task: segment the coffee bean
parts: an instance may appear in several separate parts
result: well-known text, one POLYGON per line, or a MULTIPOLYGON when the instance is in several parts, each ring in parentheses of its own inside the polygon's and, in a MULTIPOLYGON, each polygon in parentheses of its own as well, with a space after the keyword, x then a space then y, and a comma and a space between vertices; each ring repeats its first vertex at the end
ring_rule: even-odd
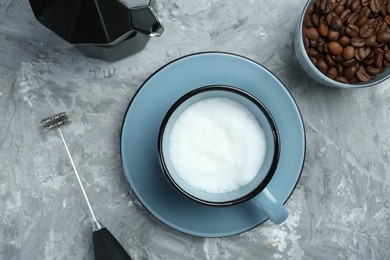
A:
POLYGON ((332 54, 338 56, 336 55, 340 55, 343 51, 343 47, 337 42, 333 41, 329 43, 329 50, 332 54))
POLYGON ((366 69, 369 74, 373 75, 377 75, 383 72, 383 69, 382 68, 378 68, 373 66, 367 66, 367 68, 366 69))
POLYGON ((339 54, 341 55, 338 55, 334 57, 334 61, 338 63, 342 63, 344 60, 344 59, 343 55, 339 54))
POLYGON ((359 28, 366 24, 368 20, 369 19, 365 16, 364 16, 360 18, 359 18, 356 23, 356 24, 359 28))
POLYGON ((315 48, 317 47, 318 43, 316 40, 310 40, 310 47, 315 48))
POLYGON ((370 80, 370 76, 367 72, 360 68, 356 71, 356 76, 361 82, 365 82, 365 83, 369 81, 370 80))
POLYGON ((375 46, 376 42, 376 35, 374 34, 372 35, 366 39, 366 46, 371 47, 375 46))
POLYGON ((346 9, 340 16, 340 17, 343 21, 347 19, 351 13, 352 11, 350 9, 346 9))
POLYGON ((375 61, 375 57, 367 58, 366 56, 366 58, 363 62, 366 66, 371 65, 373 65, 375 61))
POLYGON ((367 38, 371 36, 374 32, 374 28, 371 27, 367 24, 366 24, 362 26, 359 31, 359 36, 363 38, 367 38))
POLYGON ((319 23, 319 19, 320 20, 318 15, 315 13, 311 16, 311 20, 314 27, 318 27, 319 23))
POLYGON ((355 59, 359 61, 363 61, 366 58, 367 54, 367 53, 364 47, 359 47, 361 48, 356 49, 355 54, 355 59))
POLYGON ((381 5, 381 8, 380 12, 383 17, 385 17, 387 14, 387 9, 385 4, 383 2, 381 5))
POLYGON ((352 13, 348 18, 347 20, 346 18, 346 22, 347 24, 351 23, 355 24, 359 18, 359 14, 357 13, 352 13))
POLYGON ((330 13, 326 15, 325 20, 328 25, 330 25, 333 17, 335 16, 335 13, 330 12, 330 13))
POLYGON ((359 13, 359 18, 366 17, 368 18, 370 16, 371 12, 370 8, 366 6, 362 8, 359 13))
POLYGON ((332 0, 320 0, 319 3, 319 9, 323 14, 327 14, 331 11, 332 5, 332 0))
POLYGON ((357 69, 355 66, 348 66, 350 67, 346 67, 343 71, 343 76, 348 79, 350 79, 354 77, 356 73, 357 69))
POLYGON ((387 13, 389 13, 390 15, 390 3, 387 3, 386 8, 387 6, 387 13))
POLYGON ((345 6, 340 4, 336 7, 335 8, 334 10, 333 10, 335 14, 339 16, 344 12, 345 8, 345 6))
POLYGON ((332 41, 336 41, 338 40, 340 35, 339 31, 329 30, 328 33, 328 39, 332 41))
POLYGON ((330 54, 326 54, 328 55, 325 55, 324 59, 327 64, 331 67, 335 66, 335 64, 336 64, 334 60, 330 54))
POLYGON ((331 21, 330 26, 333 30, 338 31, 340 30, 343 25, 343 23, 342 19, 338 16, 337 15, 333 17, 331 21))
POLYGON ((311 40, 317 40, 319 37, 319 33, 317 29, 312 27, 313 28, 310 28, 307 30, 305 35, 311 40))
POLYGON ((334 67, 330 67, 332 68, 328 69, 327 74, 326 74, 329 78, 334 79, 337 77, 338 73, 336 68, 334 67))
POLYGON ((378 32, 377 36, 376 36, 378 44, 379 43, 386 43, 390 42, 390 32, 378 32))
POLYGON ((384 54, 384 57, 387 62, 390 62, 390 50, 386 50, 384 54))
POLYGON ((350 44, 350 38, 347 36, 344 36, 340 37, 338 42, 343 46, 346 46, 350 44))
POLYGON ((351 8, 352 12, 356 12, 360 11, 362 7, 360 3, 360 0, 356 0, 351 4, 351 8))
POLYGON ((375 21, 375 32, 386 31, 387 27, 387 24, 385 23, 383 18, 382 17, 378 17, 375 21))
POLYGON ((309 14, 308 14, 306 15, 305 16, 303 21, 303 25, 308 28, 313 27, 312 19, 311 18, 309 14))
POLYGON ((378 52, 375 57, 374 65, 378 68, 381 68, 383 64, 383 60, 384 56, 383 50, 382 52, 378 52))
POLYGON ((328 65, 326 63, 323 59, 321 59, 317 60, 317 62, 316 67, 324 74, 326 74, 328 69, 328 65))
POLYGON ((379 12, 381 7, 380 5, 380 1, 378 0, 372 0, 369 6, 370 6, 370 8, 373 13, 377 13, 379 12))
POLYGON ((388 26, 389 24, 390 26, 390 15, 386 15, 388 16, 385 16, 384 20, 388 26))
POLYGON ((343 50, 342 54, 343 54, 344 59, 348 60, 353 58, 355 55, 355 48, 353 46, 350 45, 346 46, 343 50))
POLYGON ((327 22, 323 19, 321 19, 319 23, 318 30, 318 31, 322 36, 326 37, 328 34, 329 26, 328 28, 327 22))
POLYGON ((353 38, 351 38, 351 45, 355 47, 362 47, 364 46, 366 41, 365 40, 365 39, 357 37, 353 38))
POLYGON ((361 2, 362 6, 366 7, 367 6, 370 4, 371 0, 361 0, 361 2))
POLYGON ((351 66, 355 66, 357 63, 358 62, 354 59, 350 59, 348 60, 343 60, 345 61, 341 62, 341 65, 345 68, 351 66))
POLYGON ((348 79, 346 79, 346 78, 342 76, 339 76, 335 78, 335 80, 341 83, 348 84, 348 79))
POLYGON ((319 53, 313 48, 308 48, 310 49, 306 49, 307 54, 311 57, 318 57, 319 53))
POLYGON ((348 24, 346 28, 346 34, 350 36, 351 37, 357 37, 359 34, 359 29, 356 25, 352 24, 348 24))

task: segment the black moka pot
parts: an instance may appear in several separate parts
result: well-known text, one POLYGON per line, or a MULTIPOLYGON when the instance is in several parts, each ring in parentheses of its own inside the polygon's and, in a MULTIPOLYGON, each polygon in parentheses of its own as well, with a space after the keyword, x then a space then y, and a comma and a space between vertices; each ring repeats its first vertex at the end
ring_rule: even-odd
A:
POLYGON ((81 52, 87 56, 104 60, 113 61, 121 59, 139 51, 144 47, 151 36, 160 36, 164 30, 162 23, 151 6, 152 1, 147 0, 104 0, 29 0, 32 9, 37 20, 61 37, 70 43, 75 45, 81 52))

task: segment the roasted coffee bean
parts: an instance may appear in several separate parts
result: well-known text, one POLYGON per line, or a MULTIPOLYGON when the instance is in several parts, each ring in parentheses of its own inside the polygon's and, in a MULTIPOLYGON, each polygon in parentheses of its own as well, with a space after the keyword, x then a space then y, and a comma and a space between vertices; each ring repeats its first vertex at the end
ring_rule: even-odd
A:
POLYGON ((342 54, 343 54, 344 59, 348 60, 353 58, 355 55, 355 48, 353 46, 350 45, 346 46, 343 50, 342 54))
POLYGON ((343 51, 343 47, 337 42, 333 41, 329 43, 329 50, 332 54, 338 56, 336 55, 340 55, 343 51))
POLYGON ((351 23, 355 24, 359 18, 359 14, 355 13, 352 13, 348 18, 347 20, 346 18, 346 22, 347 24, 351 23))
POLYGON ((387 13, 390 14, 390 3, 387 3, 386 8, 387 6, 387 13))
POLYGON ((359 31, 359 36, 363 38, 367 38, 371 36, 374 32, 374 28, 370 27, 367 23, 361 27, 359 31))
POLYGON ((344 60, 344 58, 342 54, 340 55, 338 55, 334 57, 334 61, 338 63, 342 63, 344 60))
POLYGON ((341 63, 341 65, 345 68, 347 67, 356 65, 357 63, 355 59, 349 59, 351 60, 346 60, 341 63))
POLYGON ((308 28, 313 27, 312 19, 311 18, 309 14, 308 14, 306 15, 305 16, 303 21, 303 25, 308 28))
POLYGON ((315 48, 317 47, 318 43, 319 42, 315 40, 311 40, 310 43, 310 47, 315 48))
POLYGON ((373 66, 367 66, 367 68, 366 69, 369 74, 373 75, 377 75, 383 72, 383 69, 382 68, 378 68, 373 66))
POLYGON ((347 36, 344 36, 340 37, 338 41, 342 46, 346 46, 350 44, 350 38, 347 36))
POLYGON ((322 59, 318 59, 317 62, 316 67, 324 74, 326 74, 328 69, 328 66, 326 62, 322 59))
POLYGON ((348 79, 350 79, 354 77, 356 73, 357 69, 355 66, 348 66, 350 67, 346 67, 343 71, 343 76, 348 79))
POLYGON ((342 76, 339 76, 335 78, 335 80, 341 83, 348 84, 348 82, 349 84, 348 79, 346 79, 346 78, 342 76))
POLYGON ((373 65, 375 61, 375 57, 367 58, 366 56, 366 58, 363 62, 366 66, 371 65, 373 65))
POLYGON ((323 14, 327 14, 331 11, 332 7, 332 0, 320 0, 319 3, 319 9, 323 14))
POLYGON ((356 24, 359 28, 366 24, 368 20, 369 19, 365 16, 362 16, 364 17, 360 17, 357 21, 356 24))
POLYGON ((366 39, 366 45, 367 47, 371 47, 375 46, 376 42, 376 35, 374 34, 372 35, 366 39))
POLYGON ((340 35, 339 31, 329 30, 328 33, 328 39, 332 41, 337 41, 339 39, 340 35))
POLYGON ((319 23, 318 30, 318 31, 322 36, 326 37, 328 34, 329 26, 328 28, 327 22, 323 19, 321 19, 319 23))
POLYGON ((370 8, 366 6, 362 8, 359 13, 359 18, 366 17, 368 18, 370 16, 371 12, 370 8))
POLYGON ((374 13, 378 13, 380 11, 381 5, 380 1, 378 0, 372 0, 369 6, 370 6, 371 11, 374 13))
POLYGON ((343 23, 342 19, 338 16, 336 15, 335 17, 334 15, 331 21, 330 26, 333 30, 338 31, 340 30, 343 25, 343 23))
POLYGON ((382 17, 378 17, 376 20, 375 25, 375 32, 386 31, 387 27, 387 24, 385 23, 383 18, 382 17))
POLYGON ((325 40, 324 42, 321 38, 320 41, 319 39, 317 43, 316 50, 320 53, 324 53, 325 47, 325 40))
POLYGON ((308 48, 310 49, 306 49, 307 54, 311 57, 318 57, 319 54, 318 51, 317 51, 313 48, 308 48))
POLYGON ((359 82, 358 78, 356 76, 354 77, 353 78, 349 80, 349 84, 354 84, 359 82))
POLYGON ((308 37, 307 39, 306 35, 304 38, 303 36, 303 41, 305 49, 309 48, 310 46, 310 41, 308 37))
POLYGON ((370 76, 367 72, 360 68, 356 71, 356 76, 361 82, 365 82, 365 83, 369 81, 370 80, 370 76))
POLYGON ((326 74, 329 78, 334 79, 337 77, 338 73, 336 68, 334 67, 330 67, 332 68, 328 69, 327 74, 326 74))
POLYGON ((374 64, 377 68, 381 68, 383 64, 383 60, 384 56, 383 50, 382 52, 378 52, 375 56, 375 59, 374 64))
POLYGON ((356 12, 360 11, 362 7, 360 3, 360 0, 356 0, 351 4, 351 8, 352 12, 356 12))
POLYGON ((384 57, 387 62, 390 62, 390 50, 386 50, 384 54, 384 57))
POLYGON ((317 29, 312 27, 313 28, 309 28, 306 32, 305 35, 311 40, 317 40, 319 37, 319 33, 317 29))
POLYGON ((334 60, 330 54, 326 54, 328 55, 325 55, 324 59, 327 64, 331 67, 335 66, 335 64, 336 64, 334 60))
POLYGON ((385 17, 387 14, 387 9, 385 4, 383 2, 381 5, 381 8, 380 12, 383 17, 385 17))
POLYGON ((362 6, 366 7, 367 6, 370 4, 371 0, 361 0, 361 2, 362 6))
POLYGON ((386 15, 384 18, 384 22, 385 21, 387 25, 390 25, 390 15, 386 15))
POLYGON ((319 19, 320 20, 318 15, 315 13, 311 16, 311 21, 314 27, 318 27, 319 23, 319 19))
POLYGON ((366 58, 367 54, 367 53, 364 47, 359 47, 361 48, 356 49, 355 54, 355 59, 359 61, 363 61, 366 58))
POLYGON ((356 37, 355 38, 351 38, 351 45, 355 47, 363 47, 365 44, 366 40, 362 38, 356 37))
POLYGON ((347 19, 351 13, 352 11, 350 9, 346 9, 340 16, 340 17, 343 21, 347 19))
POLYGON ((340 16, 344 11, 345 10, 345 6, 340 4, 332 11, 337 15, 340 16))
POLYGON ((330 13, 326 15, 325 20, 328 25, 330 25, 332 20, 333 16, 335 16, 335 13, 330 12, 330 13))
POLYGON ((378 43, 386 43, 390 42, 390 32, 378 32, 376 38, 378 43))
POLYGON ((359 34, 359 27, 358 27, 354 24, 348 24, 346 28, 346 34, 353 38, 353 37, 357 37, 359 34))

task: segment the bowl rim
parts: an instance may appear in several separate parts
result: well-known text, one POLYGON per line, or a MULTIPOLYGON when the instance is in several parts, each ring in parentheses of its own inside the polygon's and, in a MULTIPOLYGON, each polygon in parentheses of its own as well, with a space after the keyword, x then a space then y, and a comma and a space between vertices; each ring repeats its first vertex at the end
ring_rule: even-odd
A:
POLYGON ((200 87, 189 92, 180 97, 170 108, 164 117, 160 127, 158 135, 157 148, 159 162, 165 177, 172 186, 179 192, 192 200, 205 205, 214 206, 228 206, 244 202, 254 197, 258 194, 269 184, 277 168, 280 155, 280 139, 276 123, 270 112, 262 102, 249 93, 239 88, 228 85, 221 85, 215 84, 200 87), (260 109, 268 121, 272 131, 275 148, 274 149, 273 159, 268 172, 260 184, 247 194, 233 200, 217 202, 205 200, 197 197, 188 192, 177 183, 170 173, 165 161, 163 151, 163 138, 166 126, 172 114, 183 102, 192 97, 201 93, 216 90, 228 91, 242 96, 250 101, 260 109))
POLYGON ((307 61, 307 63, 311 70, 315 71, 318 76, 323 80, 330 86, 342 88, 363 88, 373 86, 378 84, 386 80, 390 77, 390 73, 389 68, 385 68, 385 72, 387 69, 387 75, 383 76, 383 78, 371 80, 366 83, 347 84, 339 82, 328 77, 321 72, 317 68, 311 61, 305 49, 303 42, 302 30, 303 28, 303 22, 306 14, 309 8, 316 0, 308 0, 302 12, 299 20, 298 29, 298 40, 299 48, 302 52, 304 57, 307 61))

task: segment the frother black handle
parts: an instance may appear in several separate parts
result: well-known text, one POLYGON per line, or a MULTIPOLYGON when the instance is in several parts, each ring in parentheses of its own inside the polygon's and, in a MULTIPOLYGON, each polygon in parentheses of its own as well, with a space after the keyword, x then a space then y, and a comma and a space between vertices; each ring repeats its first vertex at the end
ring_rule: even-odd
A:
POLYGON ((93 244, 95 260, 132 260, 125 250, 117 240, 110 232, 107 228, 104 227, 100 229, 95 231, 92 233, 93 239, 93 244))

